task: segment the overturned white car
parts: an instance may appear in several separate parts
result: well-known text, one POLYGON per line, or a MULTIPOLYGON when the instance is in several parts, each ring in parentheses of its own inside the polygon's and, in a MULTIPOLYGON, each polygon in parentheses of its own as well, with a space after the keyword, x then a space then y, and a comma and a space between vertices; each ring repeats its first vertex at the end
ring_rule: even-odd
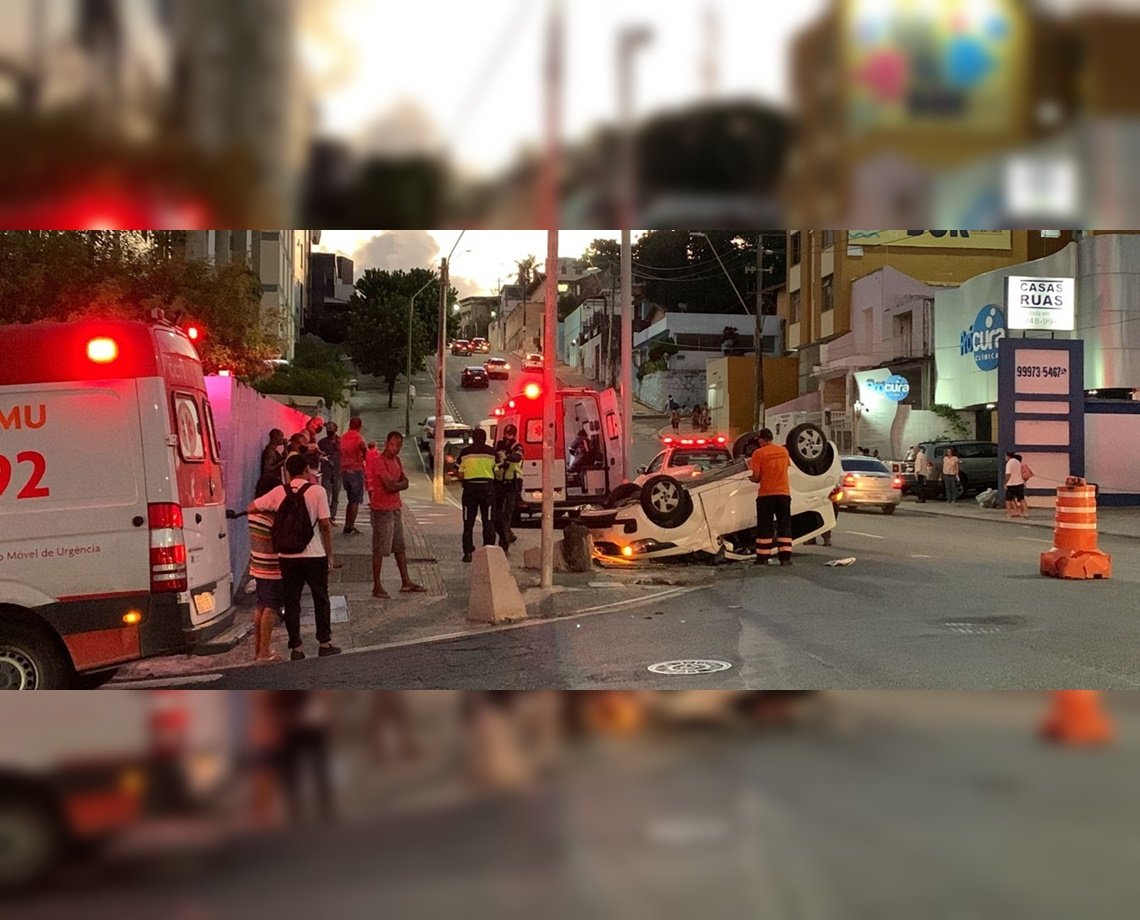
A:
MULTIPOLYGON (((619 565, 644 560, 692 556, 696 558, 746 560, 754 557, 757 486, 751 482, 748 460, 760 443, 756 434, 746 434, 735 441, 731 464, 686 483, 667 475, 652 475, 641 484, 624 483, 608 495, 603 507, 584 508, 578 518, 590 529, 596 558, 602 563, 619 565)), ((785 443, 793 461, 789 473, 793 544, 798 545, 835 528, 834 501, 841 497, 836 487, 843 475, 838 452, 818 425, 804 424, 791 429, 785 443)))

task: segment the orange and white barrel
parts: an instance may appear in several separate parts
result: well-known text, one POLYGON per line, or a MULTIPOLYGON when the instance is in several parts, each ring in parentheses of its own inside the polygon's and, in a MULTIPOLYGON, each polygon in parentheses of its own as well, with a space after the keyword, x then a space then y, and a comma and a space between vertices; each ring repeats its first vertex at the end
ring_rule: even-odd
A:
POLYGON ((1054 546, 1058 549, 1069 551, 1095 551, 1097 547, 1097 511, 1095 487, 1087 484, 1079 485, 1066 484, 1058 487, 1055 509, 1054 546))

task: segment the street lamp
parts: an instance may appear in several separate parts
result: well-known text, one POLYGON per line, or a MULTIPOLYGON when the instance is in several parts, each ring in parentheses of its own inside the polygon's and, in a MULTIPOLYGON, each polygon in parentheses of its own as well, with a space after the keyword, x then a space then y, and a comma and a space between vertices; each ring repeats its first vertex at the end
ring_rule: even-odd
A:
POLYGON ((442 420, 444 415, 447 314, 446 310, 449 285, 449 270, 451 258, 466 232, 462 230, 448 254, 441 262, 439 321, 437 349, 437 375, 435 399, 435 408, 433 482, 433 503, 440 504, 444 503, 444 456, 445 432, 442 420))
POLYGON ((405 403, 405 435, 410 437, 410 416, 412 380, 412 358, 413 338, 412 331, 413 327, 414 305, 417 297, 425 291, 436 279, 434 277, 412 295, 409 304, 407 318, 406 380, 405 403))
MULTIPOLYGON (((755 320, 754 339, 756 359, 756 425, 758 429, 763 427, 765 414, 762 345, 762 318, 759 301, 755 309, 755 320)), ((707 233, 700 231, 690 231, 690 238, 701 237, 705 239, 746 314, 751 312, 707 233)), ((761 234, 760 241, 760 258, 772 251, 763 249, 763 238, 761 234)))

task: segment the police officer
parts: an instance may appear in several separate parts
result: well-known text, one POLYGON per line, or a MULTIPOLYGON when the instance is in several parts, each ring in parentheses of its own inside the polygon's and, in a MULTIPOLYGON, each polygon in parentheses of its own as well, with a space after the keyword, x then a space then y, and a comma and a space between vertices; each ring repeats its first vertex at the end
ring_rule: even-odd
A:
POLYGON ((491 513, 494 500, 496 453, 486 442, 486 432, 480 428, 473 431, 473 443, 462 450, 458 458, 458 477, 463 485, 462 503, 463 515, 463 562, 471 562, 474 549, 474 528, 476 517, 481 515, 483 532, 483 546, 493 545, 495 541, 495 531, 491 513))
POLYGON ((517 427, 513 424, 507 424, 504 429, 504 436, 495 445, 494 449, 496 454, 494 524, 500 546, 508 553, 511 544, 517 539, 512 530, 511 526, 522 484, 522 470, 523 448, 517 437, 517 427))

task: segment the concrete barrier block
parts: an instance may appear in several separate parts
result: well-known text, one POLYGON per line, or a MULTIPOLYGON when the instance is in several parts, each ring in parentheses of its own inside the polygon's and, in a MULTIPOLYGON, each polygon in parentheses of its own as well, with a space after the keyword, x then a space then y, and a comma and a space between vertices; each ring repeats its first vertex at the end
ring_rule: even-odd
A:
MULTIPOLYGON (((526 549, 523 554, 523 568, 530 570, 541 570, 541 546, 526 549)), ((555 542, 554 551, 554 571, 561 573, 570 571, 566 563, 563 548, 563 544, 561 540, 555 542)))
POLYGON ((526 607, 504 551, 499 546, 486 546, 476 549, 471 566, 470 593, 467 620, 496 624, 526 619, 526 607))

